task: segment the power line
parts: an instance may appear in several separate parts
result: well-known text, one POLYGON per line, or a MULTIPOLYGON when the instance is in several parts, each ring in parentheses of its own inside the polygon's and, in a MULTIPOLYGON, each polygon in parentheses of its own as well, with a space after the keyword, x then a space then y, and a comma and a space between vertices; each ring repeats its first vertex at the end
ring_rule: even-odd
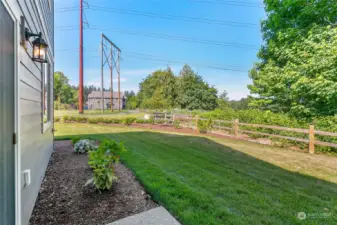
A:
MULTIPOLYGON (((258 24, 232 21, 227 21, 204 18, 197 17, 183 16, 176 15, 162 14, 161 14, 149 12, 144 12, 127 9, 110 8, 97 6, 98 5, 91 5, 90 10, 95 11, 96 11, 125 14, 130 15, 142 16, 147 17, 164 19, 169 20, 175 20, 189 22, 204 23, 209 24, 213 24, 226 26, 241 27, 253 28, 258 26, 258 24)), ((63 10, 58 12, 67 12, 67 10, 68 9, 61 9, 63 10)), ((73 8, 69 8, 69 10, 68 11, 72 11, 77 10, 73 8)))
POLYGON ((247 7, 259 8, 263 8, 263 5, 259 3, 248 2, 238 1, 229 1, 213 0, 214 1, 208 0, 186 0, 189 1, 202 3, 213 4, 219 4, 232 6, 247 7))
MULTIPOLYGON (((95 26, 90 26, 90 27, 86 29, 92 30, 107 31, 120 33, 132 35, 143 36, 147 37, 165 39, 181 41, 194 43, 203 44, 215 45, 219 46, 232 47, 247 49, 251 49, 255 50, 259 47, 252 45, 243 44, 231 42, 223 42, 211 40, 193 38, 180 36, 173 36, 164 34, 150 33, 144 33, 135 31, 131 31, 120 29, 114 29, 102 28, 95 26)), ((67 26, 65 27, 57 27, 61 30, 72 30, 79 29, 76 27, 67 26)))
MULTIPOLYGON (((129 51, 126 51, 122 49, 124 54, 126 54, 129 56, 126 56, 134 59, 152 61, 163 62, 167 63, 182 64, 186 64, 187 62, 180 61, 167 59, 164 59, 159 56, 129 51)), ((228 71, 239 72, 246 72, 249 70, 247 69, 238 68, 241 66, 235 65, 213 65, 194 63, 188 63, 188 64, 199 67, 206 67, 212 69, 228 71)), ((57 49, 54 51, 67 51, 72 50, 78 51, 78 49, 71 49, 67 48, 69 49, 57 49)), ((98 49, 87 49, 84 51, 98 51, 98 49)), ((101 56, 90 56, 88 57, 94 58, 98 58, 101 56)))

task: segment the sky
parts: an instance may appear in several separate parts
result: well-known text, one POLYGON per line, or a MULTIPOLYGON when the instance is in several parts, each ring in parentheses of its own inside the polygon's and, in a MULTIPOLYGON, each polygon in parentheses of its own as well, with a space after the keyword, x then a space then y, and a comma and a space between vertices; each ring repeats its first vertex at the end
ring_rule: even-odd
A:
MULTIPOLYGON (((85 25, 84 34, 84 84, 100 86, 101 82, 100 59, 100 41, 102 32, 121 49, 121 91, 130 90, 138 91, 138 84, 152 72, 158 69, 165 69, 169 66, 177 76, 184 64, 188 64, 212 86, 218 89, 219 94, 226 90, 230 99, 237 100, 250 94, 247 85, 252 82, 248 76, 248 71, 257 60, 256 54, 262 43, 260 28, 260 21, 265 18, 262 0, 87 0, 89 5, 84 11, 89 25, 85 25)), ((78 85, 79 69, 79 0, 55 0, 55 71, 61 71, 69 78, 72 85, 78 85)), ((107 66, 104 70, 104 86, 108 89, 110 82, 110 76, 107 66)), ((117 90, 116 74, 114 70, 114 90, 117 90)))

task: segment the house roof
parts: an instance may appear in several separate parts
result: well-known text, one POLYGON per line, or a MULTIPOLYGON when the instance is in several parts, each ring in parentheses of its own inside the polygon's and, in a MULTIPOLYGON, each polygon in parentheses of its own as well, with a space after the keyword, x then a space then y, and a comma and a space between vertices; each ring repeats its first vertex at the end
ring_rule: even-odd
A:
MULTIPOLYGON (((101 98, 101 91, 92 91, 88 96, 88 98, 101 98)), ((109 99, 110 97, 110 91, 105 91, 103 92, 104 98, 105 98, 109 99)), ((113 92, 113 98, 118 98, 118 92, 113 92)), ((122 92, 120 92, 120 97, 123 98, 124 98, 124 93, 122 92)))

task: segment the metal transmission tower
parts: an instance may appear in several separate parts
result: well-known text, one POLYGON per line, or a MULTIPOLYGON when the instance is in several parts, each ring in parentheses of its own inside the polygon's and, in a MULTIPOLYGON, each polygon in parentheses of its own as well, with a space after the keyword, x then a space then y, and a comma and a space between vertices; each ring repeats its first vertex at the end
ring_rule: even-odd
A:
POLYGON ((114 96, 113 95, 113 73, 114 69, 116 70, 118 78, 118 109, 120 112, 121 108, 120 83, 120 56, 121 50, 108 38, 102 33, 101 34, 101 109, 103 113, 104 111, 104 68, 105 64, 108 64, 110 71, 110 108, 112 112, 113 110, 113 105, 114 107, 113 100, 114 96))

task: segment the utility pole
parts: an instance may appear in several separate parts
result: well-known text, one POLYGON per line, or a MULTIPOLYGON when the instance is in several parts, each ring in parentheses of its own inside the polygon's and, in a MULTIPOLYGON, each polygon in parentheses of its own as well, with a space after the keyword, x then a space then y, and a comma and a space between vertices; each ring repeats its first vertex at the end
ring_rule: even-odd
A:
POLYGON ((101 109, 103 114, 104 112, 104 70, 103 72, 104 68, 103 58, 104 56, 103 57, 104 48, 103 37, 103 33, 101 33, 101 109))
POLYGON ((79 105, 79 114, 83 114, 83 0, 80 0, 80 35, 79 54, 79 91, 78 95, 79 105))

